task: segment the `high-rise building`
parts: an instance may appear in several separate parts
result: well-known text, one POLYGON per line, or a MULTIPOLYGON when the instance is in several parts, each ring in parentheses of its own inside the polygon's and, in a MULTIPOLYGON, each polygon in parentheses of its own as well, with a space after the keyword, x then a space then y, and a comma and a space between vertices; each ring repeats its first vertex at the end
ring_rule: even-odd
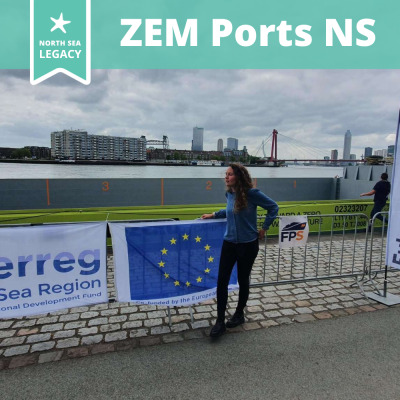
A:
POLYGON ((231 149, 232 150, 238 150, 238 139, 234 138, 228 138, 227 141, 227 148, 231 149))
POLYGON ((345 134, 344 141, 343 156, 343 160, 349 160, 350 158, 351 147, 351 143, 352 135, 350 130, 347 130, 345 134))
POLYGON ((332 150, 331 151, 331 160, 338 160, 338 150, 336 149, 332 150))
POLYGON ((217 146, 217 151, 221 151, 222 153, 223 149, 223 139, 218 139, 217 146))
POLYGON ((350 160, 356 160, 357 158, 356 159, 356 154, 350 154, 350 160))
POLYGON ((193 133, 192 150, 195 151, 203 151, 204 132, 204 128, 194 127, 193 129, 193 133))
POLYGON ((139 138, 121 137, 93 135, 88 135, 87 131, 79 130, 65 130, 51 133, 51 156, 54 158, 63 158, 76 160, 81 159, 103 160, 146 161, 146 137, 143 136, 139 138))
POLYGON ((395 146, 393 145, 389 145, 388 148, 387 153, 388 157, 392 157, 394 156, 394 152, 395 146))
POLYGON ((86 130, 66 130, 54 132, 51 133, 51 156, 54 158, 81 159, 90 159, 88 143, 88 134, 86 130))
POLYGON ((364 151, 364 156, 365 158, 368 157, 372 156, 373 150, 374 149, 370 147, 366 147, 364 151))

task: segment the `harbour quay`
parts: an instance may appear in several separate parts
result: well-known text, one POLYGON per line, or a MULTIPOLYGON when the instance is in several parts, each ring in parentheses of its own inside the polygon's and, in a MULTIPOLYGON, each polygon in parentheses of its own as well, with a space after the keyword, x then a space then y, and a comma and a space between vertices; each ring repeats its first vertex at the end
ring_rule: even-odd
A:
MULTIPOLYGON (((282 250, 277 243, 278 219, 272 225, 265 242, 260 242, 260 249, 252 271, 250 297, 246 311, 246 323, 227 332, 246 335, 246 331, 262 329, 278 329, 287 324, 316 323, 321 320, 348 317, 354 314, 379 311, 388 307, 365 296, 364 291, 373 290, 369 277, 380 287, 383 281, 386 230, 379 225, 374 236, 367 236, 366 223, 373 204, 357 200, 360 193, 369 189, 382 172, 392 173, 391 166, 346 167, 343 178, 280 178, 281 184, 273 178, 256 178, 254 184, 280 202, 280 216, 299 214, 310 216, 310 237, 306 249, 282 250)), ((54 312, 26 317, 0 320, 0 369, 9 369, 119 351, 134 351, 138 348, 199 339, 208 340, 209 332, 217 317, 216 299, 209 299, 189 307, 171 307, 117 302, 114 275, 114 256, 109 249, 107 256, 107 286, 109 302, 94 305, 64 309, 54 312)), ((123 219, 170 219, 193 220, 206 210, 222 208, 224 184, 216 179, 191 180, 171 178, 150 180, 105 179, 75 180, 3 180, 0 189, 2 193, 0 205, 1 225, 77 222, 81 221, 123 219), (77 182, 86 188, 82 195, 69 196, 65 193, 77 193, 77 182), (201 197, 194 191, 196 187, 204 193, 201 197), (121 210, 107 210, 112 206, 120 206, 121 210), (132 206, 128 214, 123 208, 132 206)), ((387 287, 391 294, 400 294, 400 278, 398 272, 389 269, 387 287)), ((228 314, 233 315, 238 299, 238 292, 230 292, 228 303, 228 314)))
MULTIPOLYGON (((206 338, 217 317, 216 299, 211 299, 193 306, 170 308, 170 322, 167 306, 139 305, 113 301, 88 307, 80 307, 61 310, 53 313, 0 321, 0 369, 8 369, 70 359, 108 352, 136 350, 136 348, 206 338)), ((379 311, 388 307, 363 296, 354 278, 346 277, 287 284, 272 284, 259 287, 253 287, 264 280, 264 264, 269 267, 267 274, 275 275, 279 250, 278 244, 269 244, 266 251, 261 242, 261 249, 254 265, 251 280, 252 285, 246 315, 246 323, 227 332, 243 334, 247 331, 261 329, 276 329, 285 324, 316 323, 320 320, 350 316, 354 314, 379 311)), ((348 235, 343 242, 341 237, 334 240, 335 263, 332 267, 332 272, 339 268, 337 249, 344 244, 346 250, 342 269, 350 268, 352 261, 353 240, 348 235)), ((107 279, 109 298, 115 298, 113 255, 109 254, 107 258, 107 279)), ((392 294, 400 294, 400 278, 398 272, 390 271, 388 288, 392 294)), ((373 240, 372 266, 379 269, 380 262, 381 236, 373 240)), ((354 255, 354 266, 362 269, 365 249, 359 244, 354 255)), ((308 250, 308 265, 310 269, 317 258, 317 246, 310 243, 308 250)), ((228 314, 233 315, 238 298, 237 292, 230 292, 228 304, 228 314)), ((283 279, 290 269, 290 262, 282 255, 281 275, 283 279)), ((327 239, 320 242, 320 256, 329 253, 330 241, 327 239)), ((302 253, 295 254, 295 266, 299 269, 303 268, 302 253)), ((321 262, 321 269, 327 261, 326 256, 321 262)), ((378 275, 377 281, 382 282, 382 275, 378 275)))

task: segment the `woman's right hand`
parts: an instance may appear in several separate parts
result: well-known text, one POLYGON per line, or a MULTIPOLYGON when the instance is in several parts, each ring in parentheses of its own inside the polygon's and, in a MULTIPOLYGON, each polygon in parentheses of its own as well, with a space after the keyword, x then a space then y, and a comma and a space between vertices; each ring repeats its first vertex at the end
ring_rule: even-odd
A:
POLYGON ((214 218, 214 214, 203 214, 201 217, 201 219, 209 219, 214 218))

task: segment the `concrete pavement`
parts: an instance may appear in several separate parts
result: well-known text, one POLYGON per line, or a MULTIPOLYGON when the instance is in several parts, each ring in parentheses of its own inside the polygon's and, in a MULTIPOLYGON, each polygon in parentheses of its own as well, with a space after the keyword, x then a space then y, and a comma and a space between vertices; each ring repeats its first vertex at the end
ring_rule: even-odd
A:
POLYGON ((400 382, 398 375, 400 364, 400 307, 326 320, 280 326, 226 335, 214 341, 207 337, 159 346, 138 348, 130 351, 112 353, 0 372, 0 388, 1 398, 14 400, 31 398, 50 399, 201 399, 319 399, 369 399, 392 400, 400 398, 400 382))

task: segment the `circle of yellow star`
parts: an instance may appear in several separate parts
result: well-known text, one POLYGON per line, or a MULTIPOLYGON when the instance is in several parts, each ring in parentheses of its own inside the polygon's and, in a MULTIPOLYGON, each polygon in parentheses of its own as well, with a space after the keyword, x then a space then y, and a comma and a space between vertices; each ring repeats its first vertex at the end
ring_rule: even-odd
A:
POLYGON ((167 249, 163 248, 161 251, 163 255, 167 255, 167 251, 169 251, 167 249))
POLYGON ((201 238, 198 236, 195 238, 196 242, 197 243, 201 242, 201 238))
POLYGON ((210 256, 208 259, 208 262, 213 262, 214 258, 210 256))
POLYGON ((186 284, 187 288, 188 287, 190 286, 190 282, 187 281, 186 284))
POLYGON ((166 279, 170 277, 171 276, 167 273, 164 273, 164 275, 166 279))
POLYGON ((202 278, 200 276, 195 280, 199 283, 202 282, 202 278))
POLYGON ((209 273, 211 271, 208 267, 206 270, 204 270, 205 273, 209 273))
POLYGON ((170 241, 172 246, 173 245, 176 244, 176 239, 172 238, 170 241))
POLYGON ((205 247, 204 245, 205 251, 209 251, 211 247, 210 245, 209 247, 208 243, 205 247))
POLYGON ((175 281, 174 284, 175 286, 179 286, 180 285, 179 281, 175 281))
POLYGON ((161 261, 157 264, 162 268, 163 268, 165 264, 165 262, 161 261))
POLYGON ((187 235, 186 233, 182 236, 183 240, 188 240, 189 236, 190 235, 187 235))

